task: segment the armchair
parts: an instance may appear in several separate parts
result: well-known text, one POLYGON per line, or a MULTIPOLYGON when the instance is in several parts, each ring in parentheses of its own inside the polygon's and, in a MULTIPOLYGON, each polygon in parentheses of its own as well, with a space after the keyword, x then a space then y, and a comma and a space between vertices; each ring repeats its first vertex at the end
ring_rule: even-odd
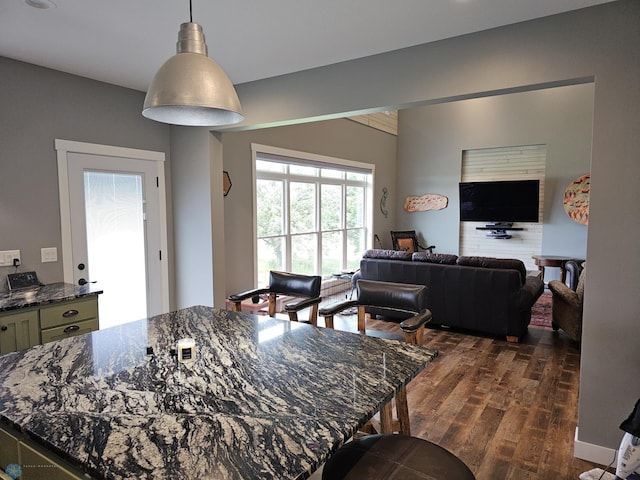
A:
POLYGON ((552 294, 552 326, 554 330, 563 329, 569 337, 578 342, 581 342, 584 288, 586 273, 586 266, 583 264, 575 291, 560 281, 556 280, 549 281, 548 286, 552 294))
POLYGON ((306 308, 311 308, 309 316, 309 322, 317 326, 318 307, 322 299, 320 296, 321 280, 321 276, 313 276, 275 271, 270 271, 269 286, 262 288, 258 288, 235 294, 229 295, 228 299, 233 303, 233 311, 241 312, 241 302, 248 298, 263 294, 268 294, 269 298, 268 312, 271 317, 275 316, 276 312, 276 299, 278 294, 299 297, 296 301, 285 304, 284 309, 291 321, 298 321, 298 312, 306 308))

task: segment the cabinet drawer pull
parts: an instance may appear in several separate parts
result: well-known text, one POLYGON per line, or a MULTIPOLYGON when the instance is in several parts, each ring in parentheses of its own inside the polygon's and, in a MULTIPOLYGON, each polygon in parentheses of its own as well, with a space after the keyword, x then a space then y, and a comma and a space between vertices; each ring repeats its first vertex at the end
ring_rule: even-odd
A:
POLYGON ((2 325, 1 327, 0 325, 0 330, 3 331, 3 332, 8 330, 8 327, 6 325, 2 325))
POLYGON ((62 314, 63 317, 68 318, 75 316, 79 313, 79 311, 74 309, 70 309, 62 314))
POLYGON ((81 328, 77 325, 73 325, 66 327, 63 331, 64 333, 68 333, 77 331, 81 328))

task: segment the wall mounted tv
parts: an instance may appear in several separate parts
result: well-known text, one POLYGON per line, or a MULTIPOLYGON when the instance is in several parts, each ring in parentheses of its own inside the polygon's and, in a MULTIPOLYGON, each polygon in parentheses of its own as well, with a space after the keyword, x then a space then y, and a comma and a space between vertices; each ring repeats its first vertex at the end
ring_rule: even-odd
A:
POLYGON ((500 223, 513 222, 539 222, 539 180, 516 180, 509 181, 461 182, 459 186, 460 200, 460 221, 480 221, 500 223))

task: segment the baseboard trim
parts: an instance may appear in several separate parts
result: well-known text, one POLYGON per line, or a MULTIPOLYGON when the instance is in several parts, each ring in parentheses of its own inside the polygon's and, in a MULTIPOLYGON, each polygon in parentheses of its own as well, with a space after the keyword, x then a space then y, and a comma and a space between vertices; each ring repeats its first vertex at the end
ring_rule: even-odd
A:
POLYGON ((605 466, 609 465, 615 457, 617 450, 585 442, 578 440, 578 428, 576 426, 574 440, 574 456, 578 458, 599 464, 605 466))

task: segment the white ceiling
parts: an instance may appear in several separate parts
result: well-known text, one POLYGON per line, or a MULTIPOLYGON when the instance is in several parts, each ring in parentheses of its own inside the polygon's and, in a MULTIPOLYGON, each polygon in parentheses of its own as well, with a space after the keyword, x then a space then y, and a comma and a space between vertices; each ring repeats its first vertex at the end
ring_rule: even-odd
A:
MULTIPOLYGON (((193 21, 202 25, 211 57, 221 65, 235 84, 266 78, 527 20, 603 3, 611 0, 243 0, 227 1, 195 0, 193 4, 193 21)), ((0 0, 0 55, 106 82, 145 91, 159 66, 175 52, 179 24, 189 20, 189 2, 185 0, 51 0, 57 8, 37 9, 26 4, 24 0, 0 0)))

